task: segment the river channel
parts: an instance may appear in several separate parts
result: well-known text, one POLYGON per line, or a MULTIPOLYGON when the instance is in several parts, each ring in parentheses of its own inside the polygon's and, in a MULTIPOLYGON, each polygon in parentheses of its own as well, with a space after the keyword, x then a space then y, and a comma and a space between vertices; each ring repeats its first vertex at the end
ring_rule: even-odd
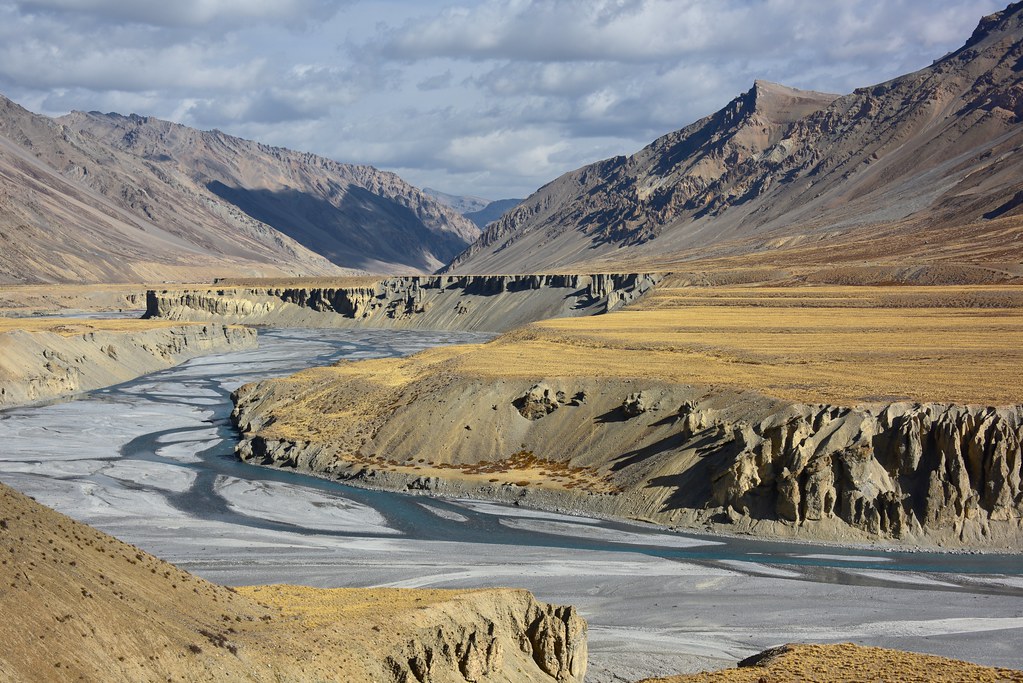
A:
POLYGON ((652 527, 536 511, 482 501, 450 500, 358 489, 288 471, 273 470, 240 463, 233 454, 236 435, 229 422, 230 392, 243 383, 333 361, 409 354, 432 345, 485 340, 475 334, 291 329, 261 332, 259 349, 209 356, 71 401, 0 411, 0 479, 53 508, 139 546, 208 579, 232 585, 283 582, 320 586, 478 587, 515 585, 530 589, 542 600, 577 605, 590 624, 590 680, 599 683, 734 664, 735 660, 779 643, 848 641, 928 652, 993 665, 1023 668, 1023 562, 1020 555, 902 552, 880 548, 842 548, 672 532, 652 527))

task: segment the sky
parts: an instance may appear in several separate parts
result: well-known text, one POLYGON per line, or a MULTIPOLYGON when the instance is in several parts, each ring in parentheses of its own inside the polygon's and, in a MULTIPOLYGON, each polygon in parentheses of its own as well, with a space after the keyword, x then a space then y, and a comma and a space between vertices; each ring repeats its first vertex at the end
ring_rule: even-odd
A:
POLYGON ((492 199, 526 196, 564 172, 613 155, 634 153, 657 137, 712 113, 762 79, 804 89, 846 93, 923 67, 965 42, 982 16, 1004 8, 1008 0, 380 0, 0 0, 0 92, 34 112, 55 116, 79 109, 148 115, 395 172, 417 186, 492 199))

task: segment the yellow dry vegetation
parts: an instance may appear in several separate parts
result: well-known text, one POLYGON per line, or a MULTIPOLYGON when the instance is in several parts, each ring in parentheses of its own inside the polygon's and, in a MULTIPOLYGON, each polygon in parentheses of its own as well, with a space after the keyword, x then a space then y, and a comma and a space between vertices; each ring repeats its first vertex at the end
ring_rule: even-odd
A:
POLYGON ((201 326, 205 324, 167 320, 147 320, 127 318, 95 319, 61 318, 10 318, 0 317, 0 333, 15 331, 38 332, 49 332, 68 337, 97 332, 121 332, 132 333, 186 326, 201 326))
POLYGON ((754 666, 657 679, 647 679, 639 683, 758 683, 765 680, 774 683, 791 683, 807 681, 828 681, 834 683, 858 683, 868 681, 898 681, 904 683, 958 683, 965 681, 980 683, 999 683, 1023 681, 1023 671, 993 668, 935 656, 873 647, 863 647, 848 643, 830 645, 789 644, 783 647, 754 666))
POLYGON ((283 584, 239 587, 236 592, 278 612, 281 618, 302 629, 313 629, 342 625, 356 632, 369 630, 360 628, 360 621, 372 624, 384 624, 411 609, 423 608, 449 601, 456 597, 482 591, 458 591, 435 589, 360 588, 343 588, 325 589, 283 584))
MULTIPOLYGON (((1002 405, 1023 401, 1023 287, 844 287, 714 288, 672 287, 670 282, 642 301, 642 305, 605 316, 553 319, 527 326, 484 345, 461 348, 461 354, 448 362, 451 371, 487 377, 624 377, 753 390, 790 401, 842 404, 903 400, 1002 405)), ((436 352, 426 352, 420 362, 437 362, 436 352)))

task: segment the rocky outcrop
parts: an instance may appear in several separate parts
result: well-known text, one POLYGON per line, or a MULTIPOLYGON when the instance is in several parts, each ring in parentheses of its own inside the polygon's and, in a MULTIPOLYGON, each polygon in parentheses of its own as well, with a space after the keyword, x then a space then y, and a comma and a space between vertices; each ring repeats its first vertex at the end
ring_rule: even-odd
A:
POLYGON ((587 656, 587 624, 573 607, 561 607, 540 603, 523 591, 503 591, 495 614, 484 601, 477 613, 469 612, 452 621, 447 604, 441 607, 431 620, 434 624, 412 635, 397 647, 398 652, 387 657, 386 664, 396 683, 422 683, 448 681, 475 683, 479 681, 507 680, 515 662, 527 661, 538 669, 538 673, 560 683, 582 683, 585 674, 587 656))
POLYGON ((538 274, 534 275, 436 276, 404 276, 332 286, 246 287, 148 291, 146 317, 176 320, 215 320, 253 324, 339 327, 350 326, 502 331, 532 321, 557 316, 590 315, 613 311, 639 298, 660 282, 661 274, 538 274))
POLYGON ((256 347, 256 331, 247 328, 214 323, 173 325, 127 320, 102 322, 67 319, 52 321, 41 329, 8 329, 0 332, 0 408, 36 402, 116 384, 175 364, 201 354, 256 347))
POLYGON ((878 536, 900 538, 950 532, 964 542, 979 542, 990 535, 992 522, 1010 522, 1018 527, 1023 517, 1023 491, 1021 487, 1021 446, 1023 442, 1023 408, 999 409, 949 405, 896 403, 877 410, 797 405, 775 414, 754 425, 730 425, 733 456, 730 463, 716 474, 713 483, 713 504, 748 516, 776 518, 795 524, 835 519, 878 536))

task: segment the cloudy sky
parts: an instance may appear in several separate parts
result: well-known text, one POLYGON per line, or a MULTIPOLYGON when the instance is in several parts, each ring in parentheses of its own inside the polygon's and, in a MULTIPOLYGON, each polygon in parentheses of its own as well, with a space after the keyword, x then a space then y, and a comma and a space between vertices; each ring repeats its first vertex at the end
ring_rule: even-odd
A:
POLYGON ((397 172, 416 185, 492 199, 526 195, 563 172, 611 155, 632 153, 656 137, 715 111, 760 78, 802 88, 844 93, 922 67, 965 42, 982 15, 1004 8, 1008 0, 163 0, 0 0, 0 92, 35 112, 58 115, 74 109, 146 114, 397 172))

